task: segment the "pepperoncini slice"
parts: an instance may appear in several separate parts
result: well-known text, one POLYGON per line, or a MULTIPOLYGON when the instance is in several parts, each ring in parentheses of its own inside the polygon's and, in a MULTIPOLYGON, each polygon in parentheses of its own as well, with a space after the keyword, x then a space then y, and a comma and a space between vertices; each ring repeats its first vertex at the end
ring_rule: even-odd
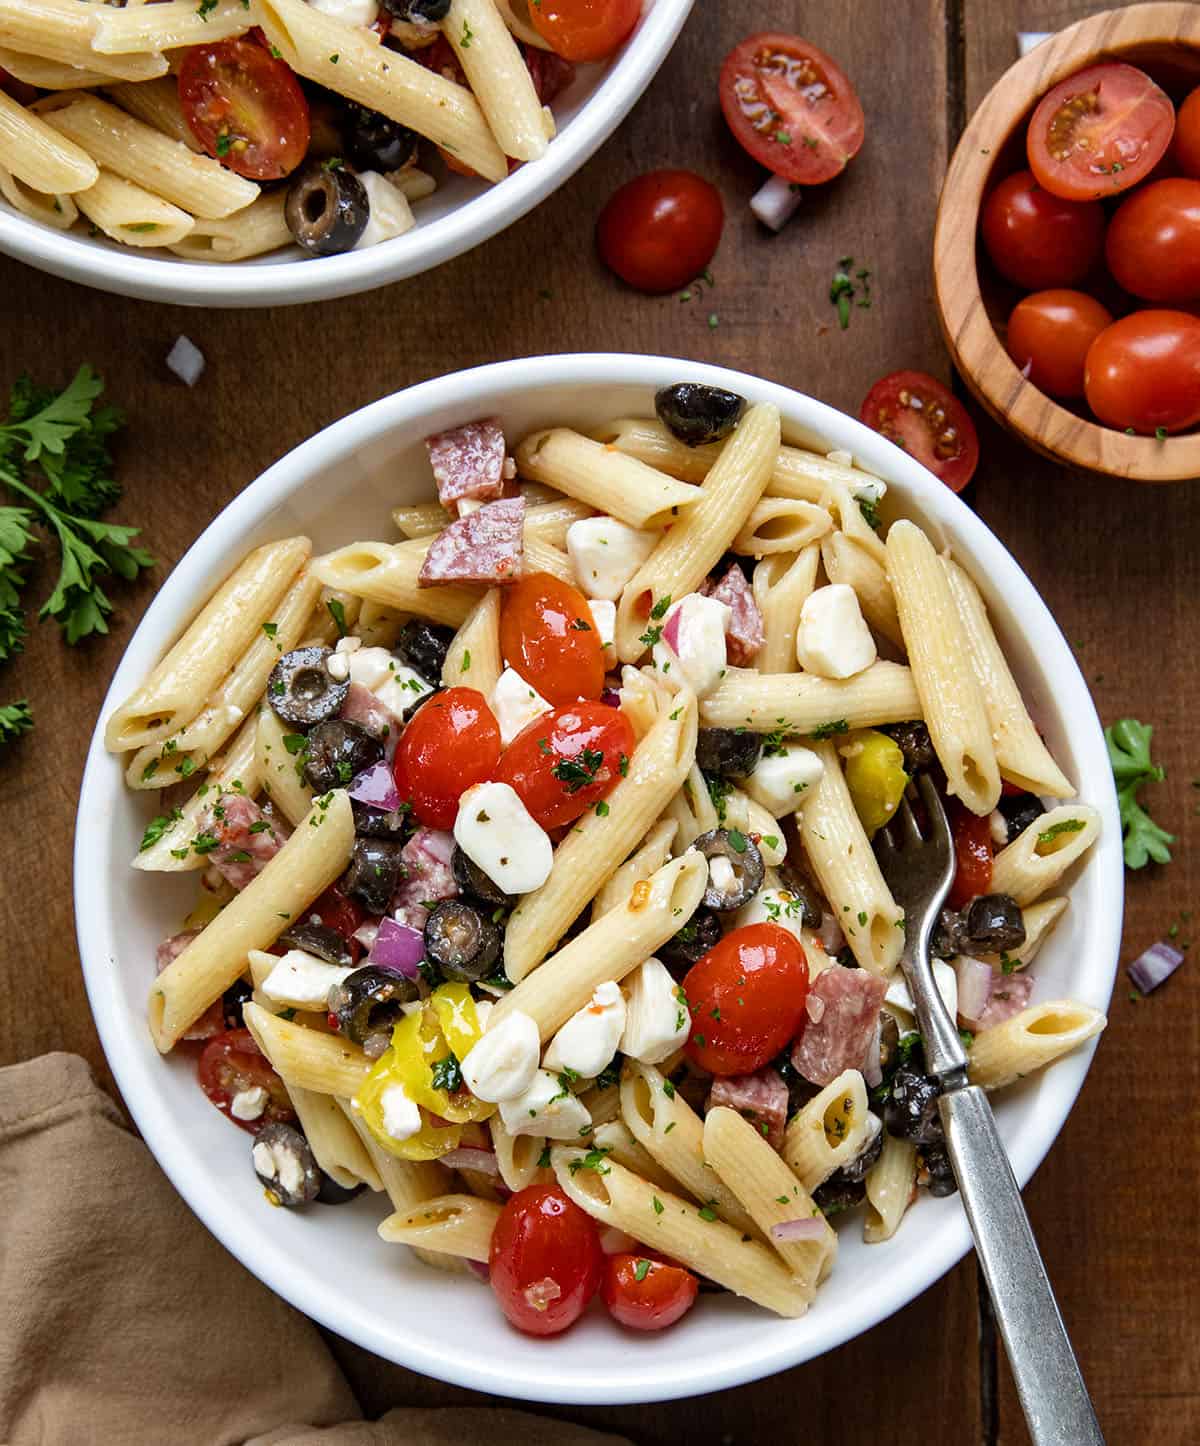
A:
POLYGON ((841 751, 845 766, 845 778, 853 803, 866 832, 871 835, 892 818, 900 804, 908 781, 901 749, 891 737, 876 730, 862 730, 841 751))

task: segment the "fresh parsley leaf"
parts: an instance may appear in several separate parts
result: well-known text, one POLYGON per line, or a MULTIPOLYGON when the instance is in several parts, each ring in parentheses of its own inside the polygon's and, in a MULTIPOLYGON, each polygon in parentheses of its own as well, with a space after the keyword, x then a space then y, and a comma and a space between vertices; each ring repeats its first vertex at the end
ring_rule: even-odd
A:
POLYGON ((340 600, 332 597, 326 600, 326 607, 337 628, 339 639, 347 636, 347 626, 345 616, 344 607, 340 600))
POLYGON ((635 1279, 639 1284, 646 1279, 651 1267, 651 1263, 648 1259, 640 1258, 636 1261, 635 1272, 635 1279))
POLYGON ((1129 869, 1140 869, 1150 860, 1160 863, 1171 862, 1170 845, 1176 837, 1158 826, 1139 803, 1137 796, 1143 784, 1164 780, 1165 769, 1153 764, 1150 751, 1153 727, 1127 717, 1105 729, 1105 738, 1116 787, 1124 840, 1124 862, 1129 869))
POLYGON ((856 499, 861 513, 864 519, 875 533, 880 531, 882 523, 878 510, 878 504, 877 499, 867 496, 861 496, 856 499))
POLYGON ((745 837, 739 830, 731 829, 727 835, 729 845, 737 854, 744 854, 747 850, 747 841, 745 837))
POLYGON ((431 1071, 431 1082, 434 1088, 444 1090, 448 1093, 454 1093, 462 1088, 462 1076, 459 1060, 452 1053, 433 1065, 431 1071))
POLYGON ((0 705, 0 742, 11 742, 21 735, 31 730, 33 726, 33 719, 28 700, 21 699, 7 705, 0 705))
POLYGON ((651 620, 656 622, 662 620, 665 616, 671 604, 672 598, 670 594, 666 594, 654 604, 651 610, 650 615, 651 620))
POLYGON ((847 720, 841 719, 821 725, 812 731, 811 736, 814 740, 821 741, 826 740, 836 735, 844 734, 850 730, 847 720))
POLYGON ((605 1162, 605 1158, 609 1151, 609 1147, 593 1147, 583 1157, 570 1161, 569 1166, 569 1171, 572 1176, 582 1169, 592 1170, 601 1175, 610 1174, 611 1167, 605 1162))
POLYGON ((718 823, 723 825, 726 818, 728 797, 733 790, 733 783, 720 775, 705 773, 704 776, 710 798, 717 815, 718 823))
POLYGON ((1037 844, 1049 844, 1061 835, 1082 831, 1085 826, 1084 820, 1074 819, 1068 819, 1057 822, 1037 835, 1037 844))
POLYGON ((577 758, 560 758, 551 769, 552 774, 564 784, 565 791, 569 794, 574 794, 584 787, 596 782, 600 770, 604 763, 604 753, 600 750, 584 748, 577 758))
POLYGON ((139 852, 147 850, 160 840, 165 833, 174 827, 175 823, 183 816, 180 808, 175 808, 170 815, 161 815, 152 820, 145 830, 139 848, 139 852))

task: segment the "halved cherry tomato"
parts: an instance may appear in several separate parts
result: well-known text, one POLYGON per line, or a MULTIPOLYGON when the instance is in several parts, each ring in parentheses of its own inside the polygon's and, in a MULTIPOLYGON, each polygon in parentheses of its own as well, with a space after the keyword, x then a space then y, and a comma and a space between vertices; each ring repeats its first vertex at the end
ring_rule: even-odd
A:
POLYGON ((1103 250, 1105 219, 1100 203, 1066 201, 1043 188, 1028 169, 1009 175, 992 190, 983 204, 980 231, 986 250, 997 270, 1016 285, 1033 290, 1070 286, 1085 278, 1103 250))
POLYGON ((595 1222, 556 1186, 531 1186, 512 1196, 505 1205, 493 1230, 489 1253, 490 1283, 503 1311, 512 1324, 529 1335, 546 1336, 559 1333, 574 1323, 600 1288, 604 1260, 595 1222))
POLYGON ((1100 421, 1111 427, 1149 434, 1160 428, 1169 433, 1183 431, 1200 423, 1200 318, 1180 310, 1145 310, 1126 316, 1101 332, 1090 347, 1085 364, 1085 395, 1089 406, 1100 421))
POLYGON ((1070 200, 1096 200, 1123 192, 1144 179, 1162 158, 1171 141, 1175 123, 1175 111, 1166 93, 1144 72, 1125 63, 1106 63, 1088 67, 1056 85, 1037 105, 1027 131, 1027 153, 1030 166, 1039 182, 1054 194, 1070 200))
POLYGON ((593 623, 587 599, 578 589, 548 573, 528 574, 504 590, 500 626, 501 652, 512 668, 551 704, 564 704, 583 699, 597 699, 602 691, 604 676, 603 649, 593 623))
POLYGON ((1020 301, 1010 315, 1007 332, 1007 347, 1014 361, 1026 374, 1033 385, 1050 396, 1065 398, 1081 397, 1083 393, 1085 360, 1092 341, 1114 319, 1101 303, 1083 292, 1065 289, 1055 289, 1036 292, 1020 301))
POLYGON ((1200 298, 1200 180, 1183 177, 1159 180, 1135 192, 1119 206, 1110 223, 1106 245, 1106 258, 1109 269, 1117 283, 1134 295, 1153 302, 1170 304, 1185 303, 1200 298))
POLYGON ((816 184, 829 180, 841 172, 862 146, 866 124, 861 104, 850 80, 829 56, 798 36, 765 32, 745 39, 725 59, 719 81, 719 99, 724 116, 736 139, 751 156, 774 173, 796 183, 816 184))
POLYGON ((627 768, 636 740, 628 719, 619 710, 602 703, 584 702, 557 708, 533 721, 516 737, 503 754, 493 777, 512 786, 535 821, 547 830, 569 824, 614 790, 627 768))
POLYGON ((685 1049, 690 1057, 713 1075, 751 1074, 774 1058, 796 1033, 804 1015, 809 986, 809 973, 805 953, 795 935, 777 924, 765 923, 740 927, 730 932, 691 968, 682 982, 691 1016, 691 1033, 685 1049))
POLYGON ((256 1133, 265 1124, 277 1122, 293 1122, 296 1117, 282 1080, 260 1050, 249 1030, 235 1029, 219 1034, 207 1042, 198 1060, 198 1080, 205 1094, 220 1111, 249 1133, 256 1133), (264 1113, 254 1120, 239 1120, 231 1114, 231 1104, 235 1094, 256 1087, 264 1088, 269 1096, 264 1113))
POLYGON ((1180 170, 1186 175, 1195 178, 1200 178, 1200 86, 1191 92, 1177 112, 1175 136, 1173 146, 1173 157, 1180 170))
POLYGON ((403 732, 393 764, 394 780, 402 799, 411 801, 415 817, 428 827, 445 830, 454 827, 460 795, 470 787, 491 778, 501 752, 500 729, 482 693, 477 690, 458 687, 436 694, 421 706, 403 732))
POLYGON ((949 389, 933 377, 917 371, 898 371, 878 381, 867 395, 860 412, 861 421, 910 453, 953 491, 960 492, 974 475, 980 454, 977 432, 966 410, 949 389))
POLYGON ((569 60, 580 62, 598 61, 607 58, 626 40, 636 25, 642 9, 642 0, 530 0, 527 13, 535 28, 557 54, 569 60))
POLYGON ((956 872, 946 901, 952 908, 962 908, 976 896, 987 893, 991 885, 993 856, 993 845, 988 818, 977 816, 962 806, 951 803, 951 824, 956 860, 956 872))
POLYGON ((723 230, 724 212, 720 194, 708 181, 690 171, 665 169, 642 174, 619 188, 607 202, 597 222, 596 237, 599 254, 606 265, 631 287, 652 294, 674 290, 686 285, 703 272, 715 254, 723 230))
POLYGON ((656 1259, 649 1255, 622 1253, 607 1257, 602 1292, 605 1305, 615 1320, 630 1329, 648 1331, 663 1329, 677 1322, 693 1306, 698 1290, 698 1278, 683 1267, 656 1259))
POLYGON ((247 39, 233 39, 186 49, 178 74, 179 101, 190 130, 207 153, 237 173, 253 180, 274 180, 287 176, 303 161, 309 144, 310 126, 307 100, 292 70, 261 45, 247 39))

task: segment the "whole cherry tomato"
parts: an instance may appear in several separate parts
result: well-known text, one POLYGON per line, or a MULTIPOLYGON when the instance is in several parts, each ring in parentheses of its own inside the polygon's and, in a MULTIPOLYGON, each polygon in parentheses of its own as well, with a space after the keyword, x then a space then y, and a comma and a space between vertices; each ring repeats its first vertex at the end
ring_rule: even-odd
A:
POLYGON ((1177 112, 1176 127, 1173 149, 1174 160, 1183 174, 1200 180, 1200 86, 1191 92, 1177 112))
POLYGON ((1043 188, 1028 169, 1006 177, 986 196, 981 215, 981 235, 989 257, 1002 276, 1021 287, 1033 290, 1074 285, 1087 275, 1102 253, 1105 225, 1104 211, 1098 202, 1066 201, 1043 188))
POLYGON ((687 170, 659 170, 646 173, 621 186, 610 198, 599 217, 596 230, 597 247, 604 263, 631 287, 652 294, 674 290, 687 285, 705 270, 715 254, 723 230, 724 210, 719 192, 707 180, 687 170))
POLYGON ((248 1029, 233 1029, 215 1036, 206 1043, 198 1062, 198 1078, 201 1087, 211 1102, 224 1114, 245 1130, 255 1134, 266 1123, 293 1122, 296 1117, 282 1080, 260 1050, 248 1029), (267 1092, 268 1102, 262 1114, 253 1120, 241 1120, 230 1114, 234 1095, 259 1086, 267 1092))
POLYGON ((458 812, 458 799, 470 787, 491 778, 501 752, 501 731, 482 693, 470 688, 450 688, 429 698, 419 709, 402 734, 393 765, 394 780, 402 799, 410 801, 417 820, 429 827, 443 830, 452 828, 458 812))
POLYGON ((493 1232, 489 1250, 490 1283, 508 1320, 519 1329, 536 1337, 556 1334, 573 1325, 601 1286, 604 1259, 595 1222, 556 1186, 531 1186, 513 1195, 505 1204, 493 1232))
POLYGON ((305 157, 310 139, 309 105, 292 70, 263 46, 249 39, 232 39, 185 49, 178 74, 179 101, 188 127, 206 152, 237 173, 253 180, 277 180, 291 173, 305 157))
POLYGON ((527 11, 534 27, 559 56, 571 61, 584 62, 603 60, 613 53, 631 34, 642 12, 642 0, 533 0, 527 11))
POLYGON ((1184 431, 1200 422, 1200 318, 1180 310, 1146 310, 1127 315, 1100 333, 1090 347, 1085 364, 1085 394, 1088 405, 1100 421, 1111 427, 1149 434, 1161 429, 1166 433, 1184 431))
POLYGON ((1170 304, 1185 303, 1200 298, 1200 180, 1181 177, 1156 181, 1131 194, 1118 208, 1110 223, 1106 244, 1106 260, 1112 276, 1125 290, 1147 301, 1170 304))
POLYGON ((905 449, 953 491, 961 491, 972 478, 978 464, 979 446, 976 429, 964 407, 947 387, 926 373, 900 370, 876 382, 864 401, 859 416, 865 424, 905 449))
POLYGON ((805 954, 796 936, 779 925, 764 922, 732 930, 691 968, 683 980, 683 988, 691 1014, 691 1034, 685 1050, 692 1059, 711 1074, 726 1076, 752 1073, 773 1059, 797 1032, 804 1014, 809 988, 809 973, 805 954))
POLYGON ((607 1257, 602 1292, 604 1303, 615 1320, 630 1329, 648 1331, 663 1329, 677 1322, 694 1304, 698 1290, 698 1279, 684 1267, 643 1255, 622 1253, 607 1257))
POLYGON ((974 898, 989 891, 992 875, 993 845, 988 818, 977 816, 961 805, 951 803, 951 824, 956 860, 956 873, 946 902, 953 908, 962 908, 974 898))
POLYGON ((597 699, 602 691, 604 676, 603 649, 593 623, 587 599, 578 589, 548 573, 527 574, 503 592, 500 627, 501 652, 511 667, 545 699, 554 704, 564 704, 583 699, 597 699))
POLYGON ((1086 293, 1065 289, 1038 291, 1019 302, 1010 315, 1007 332, 1007 347, 1014 361, 1026 374, 1033 385, 1050 396, 1061 398, 1082 397, 1084 390, 1084 368, 1087 352, 1096 336, 1113 321, 1112 316, 1102 304, 1086 293))
POLYGON ((625 774, 636 743, 633 729, 623 712, 602 703, 584 702, 562 706, 542 715, 524 729, 504 751, 493 778, 511 785, 537 823, 547 830, 569 824, 611 793, 625 774))

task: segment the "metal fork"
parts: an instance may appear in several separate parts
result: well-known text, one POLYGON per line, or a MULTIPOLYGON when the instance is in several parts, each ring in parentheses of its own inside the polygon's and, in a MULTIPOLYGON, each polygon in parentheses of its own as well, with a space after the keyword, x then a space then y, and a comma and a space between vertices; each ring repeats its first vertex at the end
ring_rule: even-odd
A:
POLYGON ((967 1083, 967 1054, 934 982, 930 961, 930 940, 955 872, 954 852, 944 807, 930 779, 921 774, 916 782, 929 819, 929 838, 923 837, 907 798, 890 826, 875 836, 878 862, 898 904, 904 909, 905 941, 901 962, 923 1038, 926 1068, 941 1086, 939 1107, 947 1148, 1034 1446, 1104 1446, 1104 1440, 1028 1220, 1015 1179, 983 1089, 967 1083))

